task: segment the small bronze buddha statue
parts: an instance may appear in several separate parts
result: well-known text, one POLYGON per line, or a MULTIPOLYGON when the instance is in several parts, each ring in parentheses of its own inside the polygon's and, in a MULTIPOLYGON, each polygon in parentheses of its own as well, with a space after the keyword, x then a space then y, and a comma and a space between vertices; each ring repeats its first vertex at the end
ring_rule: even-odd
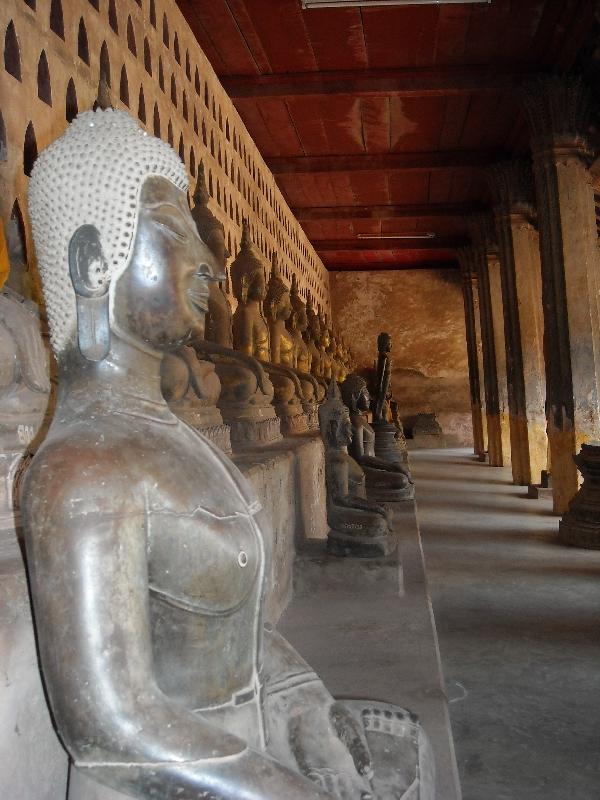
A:
POLYGON ((402 713, 363 701, 357 710, 333 699, 317 676, 283 638, 262 626, 268 525, 256 495, 236 467, 219 449, 172 414, 160 391, 163 354, 180 348, 203 326, 211 282, 221 277, 221 265, 199 236, 188 206, 186 169, 170 146, 147 134, 131 116, 119 110, 81 113, 60 138, 38 156, 29 185, 29 208, 59 379, 56 410, 48 433, 33 459, 23 485, 23 525, 41 666, 57 731, 72 760, 69 800, 126 798, 176 800, 256 798, 262 800, 316 800, 396 796, 394 772, 389 754, 394 738, 373 722, 402 713))
POLYGON ((320 340, 318 344, 321 353, 322 373, 324 379, 328 382, 334 377, 333 370, 333 363, 331 355, 331 333, 325 317, 323 313, 319 311, 320 333, 320 340))
POLYGON ((292 312, 287 322, 287 328, 295 346, 296 358, 296 371, 300 380, 304 398, 303 407, 309 421, 309 426, 312 431, 318 429, 318 403, 323 401, 325 394, 325 386, 315 378, 312 372, 312 363, 313 355, 309 346, 303 337, 308 325, 306 306, 300 295, 296 274, 294 272, 292 279, 290 297, 292 312))
MULTIPOLYGON (((408 463, 408 455, 402 426, 397 424, 393 417, 391 404, 392 398, 391 378, 392 374, 392 363, 390 355, 392 347, 392 342, 390 334, 386 332, 381 332, 377 339, 378 356, 374 392, 373 417, 373 428, 375 435, 375 454, 380 458, 398 463, 408 463)), ((399 411, 396 406, 396 417, 399 422, 399 411)))
POLYGON ((364 469, 349 453, 348 449, 353 441, 353 428, 348 411, 342 400, 337 382, 331 379, 326 399, 319 409, 320 428, 325 446, 326 470, 328 534, 328 550, 334 554, 344 556, 375 557, 388 555, 396 549, 397 540, 391 526, 391 515, 384 507, 367 499, 364 469))
MULTIPOLYGON (((240 250, 231 267, 231 274, 234 293, 239 303, 233 317, 233 334, 234 348, 245 354, 258 359, 267 373, 274 387, 273 404, 281 423, 283 434, 307 431, 307 423, 301 407, 301 391, 297 377, 293 375, 285 364, 273 363, 271 355, 271 338, 268 324, 264 314, 264 303, 267 296, 267 286, 265 278, 265 266, 261 253, 252 241, 248 221, 244 220, 240 250)), ((281 337, 276 343, 277 356, 281 359, 281 337)), ((270 307, 274 301, 272 295, 269 299, 270 307)), ((288 355, 284 343, 284 358, 288 355)))
POLYGON ((322 333, 320 319, 318 313, 315 309, 311 293, 307 292, 306 310, 307 324, 307 328, 303 332, 303 338, 308 348, 310 356, 311 373, 318 381, 322 387, 322 395, 325 396, 328 384, 323 375, 323 356, 320 345, 322 333))
MULTIPOLYGON (((232 314, 228 298, 222 288, 222 281, 214 281, 210 286, 205 330, 203 335, 194 335, 190 343, 200 359, 213 363, 221 385, 217 402, 220 412, 230 429, 234 447, 238 449, 259 444, 268 444, 281 438, 279 421, 272 405, 274 391, 272 383, 257 359, 233 349, 232 314)), ((192 211, 192 216, 199 234, 213 253, 224 276, 228 255, 223 224, 217 219, 208 206, 210 198, 206 185, 203 163, 200 161, 192 211)))
POLYGON ((408 470, 396 462, 384 460, 375 456, 375 433, 364 415, 370 408, 370 398, 365 380, 359 375, 352 373, 346 377, 341 386, 342 400, 348 408, 353 431, 352 442, 349 448, 349 452, 361 466, 365 472, 367 493, 368 497, 379 502, 390 502, 410 499, 414 498, 414 491, 408 470))

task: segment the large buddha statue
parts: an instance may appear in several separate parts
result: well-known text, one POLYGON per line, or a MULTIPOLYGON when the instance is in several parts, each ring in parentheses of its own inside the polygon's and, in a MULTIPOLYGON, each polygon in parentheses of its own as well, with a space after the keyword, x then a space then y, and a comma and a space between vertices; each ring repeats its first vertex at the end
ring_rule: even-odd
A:
POLYGON ((392 390, 391 386, 392 364, 390 353, 392 348, 392 342, 390 334, 382 331, 378 336, 377 341, 378 354, 374 392, 373 419, 373 428, 375 435, 375 454, 382 459, 399 463, 407 463, 408 459, 407 449, 403 429, 400 422, 399 411, 397 404, 395 411, 397 423, 394 419, 392 409, 392 390))
MULTIPOLYGON (((220 389, 217 399, 219 410, 231 431, 231 438, 236 449, 257 444, 268 444, 281 438, 279 421, 272 405, 273 386, 258 360, 251 356, 233 349, 232 316, 230 304, 219 280, 211 283, 209 292, 206 325, 201 335, 194 333, 191 344, 201 362, 213 364, 220 381, 220 389)), ((223 224, 217 219, 208 206, 210 196, 206 186, 203 162, 199 166, 196 187, 193 199, 192 215, 199 235, 208 245, 220 267, 220 275, 224 278, 228 257, 223 224)))
MULTIPOLYGON (((29 206, 59 380, 56 412, 46 438, 33 459, 23 486, 23 523, 41 666, 56 728, 74 763, 69 786, 70 800, 103 800, 128 797, 167 800, 310 800, 402 797, 402 750, 415 741, 400 710, 368 702, 346 705, 333 699, 319 679, 284 639, 261 625, 268 523, 250 486, 225 454, 172 414, 160 391, 163 354, 183 346, 201 326, 208 307, 209 287, 222 268, 198 234, 188 206, 186 169, 170 147, 145 133, 129 115, 116 110, 80 113, 64 134, 39 156, 31 176, 29 206)), ((387 522, 383 510, 370 510, 384 532, 387 522)))
MULTIPOLYGON (((288 337, 275 336, 274 351, 275 363, 271 347, 271 332, 264 313, 264 304, 267 297, 266 270, 262 255, 251 239, 249 224, 244 220, 240 250, 231 267, 233 289, 238 303, 233 319, 233 335, 234 347, 241 352, 258 359, 269 376, 274 388, 273 404, 281 422, 282 433, 286 434, 307 431, 307 422, 301 406, 301 389, 297 378, 285 363, 281 363, 283 341, 283 358, 290 358, 288 337)), ((269 320, 273 325, 273 317, 281 316, 280 324, 275 329, 283 334, 289 298, 282 292, 276 296, 272 288, 268 299, 269 311, 269 320)))
POLYGON ((348 407, 353 430, 352 442, 349 448, 349 452, 365 471, 367 496, 379 502, 389 502, 412 499, 414 495, 411 479, 407 469, 393 461, 387 461, 375 456, 375 433, 364 415, 370 408, 370 398, 366 382, 361 376, 353 373, 346 377, 341 386, 341 393, 344 404, 348 407))
POLYGON ((391 515, 384 507, 367 499, 364 469, 347 451, 353 440, 353 427, 347 408, 343 403, 337 382, 332 379, 329 384, 326 401, 319 407, 320 428, 325 446, 327 501, 327 515, 329 527, 328 540, 328 550, 337 555, 352 555, 362 557, 387 556, 396 549, 397 541, 391 526, 391 515))

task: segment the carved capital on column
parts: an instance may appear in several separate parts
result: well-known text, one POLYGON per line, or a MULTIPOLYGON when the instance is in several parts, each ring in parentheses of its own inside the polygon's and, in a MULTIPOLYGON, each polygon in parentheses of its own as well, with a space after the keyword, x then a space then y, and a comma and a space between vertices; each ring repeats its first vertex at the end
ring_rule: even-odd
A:
POLYGON ((534 155, 546 152, 550 154, 562 155, 571 154, 586 158, 590 155, 588 137, 593 107, 591 93, 580 76, 570 75, 563 76, 551 75, 549 76, 538 76, 527 81, 521 86, 519 93, 524 111, 529 124, 532 150, 534 155))
POLYGON ((534 193, 534 184, 532 168, 529 159, 524 158, 501 162, 490 167, 486 172, 489 187, 494 205, 495 215, 522 216, 526 221, 534 223, 536 215, 534 193))
POLYGON ((471 239, 474 246, 487 252, 498 252, 498 247, 496 231, 493 216, 490 212, 481 212, 471 215, 468 219, 468 228, 471 239))

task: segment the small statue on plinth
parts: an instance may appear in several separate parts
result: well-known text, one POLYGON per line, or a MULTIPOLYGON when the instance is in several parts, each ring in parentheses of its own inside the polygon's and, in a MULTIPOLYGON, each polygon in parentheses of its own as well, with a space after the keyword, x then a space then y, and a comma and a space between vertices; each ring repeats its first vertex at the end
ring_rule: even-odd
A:
POLYGON ((600 442, 591 442, 582 444, 580 451, 574 458, 576 464, 583 477, 583 483, 569 505, 569 509, 562 518, 559 524, 559 538, 565 544, 580 548, 600 550, 600 442))
POLYGON ((380 502, 392 502, 414 498, 414 490, 408 470, 401 464, 376 457, 375 450, 375 434, 364 413, 370 410, 371 404, 366 381, 360 376, 354 373, 347 376, 341 387, 342 400, 348 408, 353 428, 353 439, 348 451, 362 467, 365 472, 367 495, 370 499, 380 502))
POLYGON ((318 430, 318 404, 323 401, 325 394, 325 387, 312 375, 312 353, 310 348, 303 336, 308 327, 308 322, 306 306, 300 295, 296 273, 292 277, 290 296, 292 312, 286 324, 294 345, 295 359, 295 369, 301 384, 303 395, 303 407, 311 430, 318 430))
POLYGON ((348 449, 353 443, 353 427, 347 407, 343 403, 337 382, 331 379, 325 402, 319 407, 320 430, 325 446, 327 501, 327 515, 329 527, 328 550, 336 555, 367 557, 387 556, 395 550, 397 541, 391 526, 391 514, 382 506, 367 499, 365 473, 360 464, 349 454, 348 449))
MULTIPOLYGON (((266 268, 262 255, 252 241, 248 222, 244 219, 240 249, 230 268, 234 293, 239 303, 233 317, 233 339, 235 349, 260 361, 274 387, 273 403, 281 424, 281 432, 285 434, 307 431, 307 423, 301 405, 301 390, 297 379, 285 366, 273 363, 271 348, 271 334, 264 310, 264 304, 267 297, 266 268)), ((269 298, 269 305, 284 306, 289 305, 289 293, 287 298, 278 292, 277 300, 274 292, 269 298)), ((271 314, 277 316, 288 311, 277 308, 271 314)), ((281 341, 275 343, 276 352, 281 353, 281 341)))
POLYGON ((391 387, 391 380, 392 364, 390 354, 392 347, 392 341, 389 333, 381 332, 378 336, 377 341, 378 353, 373 411, 373 428, 375 435, 374 451, 377 456, 385 460, 403 464, 408 462, 407 449, 403 429, 400 421, 397 402, 395 405, 397 419, 393 420, 392 409, 393 401, 391 387))
POLYGON ((321 347, 321 337, 322 335, 321 324, 318 313, 315 309, 311 293, 307 293, 306 307, 307 327, 303 334, 303 338, 309 350, 311 367, 310 368, 311 373, 318 382, 321 388, 319 391, 320 402, 324 399, 327 389, 328 383, 324 376, 323 354, 321 347))
POLYGON ((223 224, 217 219, 208 206, 210 196, 206 185, 203 165, 200 161, 192 211, 192 215, 199 235, 206 242, 220 267, 219 280, 210 284, 208 300, 208 310, 204 332, 194 332, 190 345, 203 363, 212 363, 220 382, 220 391, 216 401, 230 437, 236 449, 268 444, 281 439, 279 420, 272 405, 274 388, 258 359, 233 349, 232 314, 229 301, 222 287, 222 280, 225 276, 228 254, 223 224))
POLYGON ((264 304, 265 314, 269 328, 271 364, 279 369, 279 373, 292 381, 294 392, 282 402, 276 402, 276 409, 282 423, 282 431, 286 433, 299 433, 308 430, 308 421, 304 408, 306 404, 311 404, 314 396, 314 386, 309 380, 302 383, 295 371, 297 360, 297 346, 286 325, 293 312, 289 288, 283 280, 279 268, 277 253, 273 251, 271 272, 267 286, 264 304))
POLYGON ((400 708, 361 701, 347 705, 334 699, 314 672, 282 637, 262 625, 269 524, 250 485, 223 452, 172 414, 161 392, 161 362, 165 353, 181 348, 204 323, 210 287, 221 266, 199 236, 188 206, 186 168, 169 146, 148 134, 127 114, 118 110, 81 113, 62 136, 38 156, 29 185, 29 206, 59 380, 56 410, 48 433, 33 459, 23 485, 23 524, 41 667, 57 731, 72 760, 68 800, 158 797, 164 800, 259 798, 263 800, 336 800, 411 796, 431 765, 421 772, 420 732, 400 708))

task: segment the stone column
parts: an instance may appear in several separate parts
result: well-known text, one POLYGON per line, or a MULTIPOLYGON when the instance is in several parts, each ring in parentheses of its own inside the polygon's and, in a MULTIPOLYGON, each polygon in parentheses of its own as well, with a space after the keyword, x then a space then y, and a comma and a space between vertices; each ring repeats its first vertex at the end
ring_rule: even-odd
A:
POLYGON ((589 152, 586 138, 591 116, 591 95, 577 77, 550 76, 530 81, 521 91, 530 128, 539 224, 546 355, 547 417, 555 513, 564 513, 578 488, 578 477, 573 457, 583 444, 600 438, 598 371, 600 356, 600 324, 598 302, 598 272, 600 267, 593 191, 588 166, 589 152))
POLYGON ((494 198, 494 211, 500 256, 507 371, 507 382, 513 480, 519 485, 540 484, 541 472, 547 468, 547 445, 545 407, 545 380, 543 342, 543 319, 541 289, 541 274, 538 233, 534 226, 533 179, 529 163, 522 159, 493 166, 489 171, 490 185, 494 198))
POLYGON ((492 219, 488 214, 477 214, 472 217, 469 224, 478 281, 485 395, 489 463, 493 466, 502 466, 510 463, 510 439, 506 401, 506 375, 503 336, 503 325, 498 325, 498 312, 502 313, 502 301, 498 270, 498 280, 494 271, 494 266, 497 262, 497 250, 492 219), (497 345, 499 345, 500 358, 498 358, 497 345), (496 327, 494 323, 494 315, 497 320, 496 327), (493 270, 490 275, 490 264, 493 270))
POLYGON ((481 461, 485 459, 485 451, 483 409, 481 385, 482 379, 479 363, 479 350, 477 338, 478 331, 476 326, 475 315, 476 310, 474 296, 477 292, 477 279, 472 249, 466 247, 460 249, 459 256, 461 268, 467 348, 472 418, 474 451, 481 461))

